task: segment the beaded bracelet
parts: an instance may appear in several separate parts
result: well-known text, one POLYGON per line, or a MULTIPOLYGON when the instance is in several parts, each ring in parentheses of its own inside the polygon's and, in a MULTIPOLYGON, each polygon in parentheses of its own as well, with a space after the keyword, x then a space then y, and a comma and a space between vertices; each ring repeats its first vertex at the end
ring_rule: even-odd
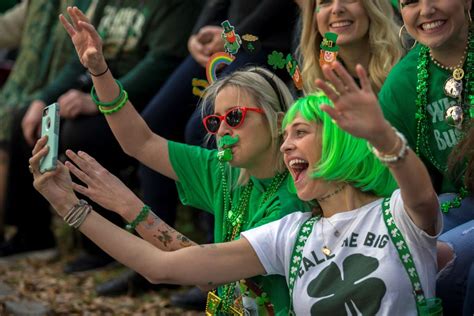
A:
POLYGON ((110 107, 114 106, 123 99, 123 98, 125 91, 122 85, 119 80, 115 80, 115 81, 119 87, 120 91, 118 97, 112 101, 110 102, 102 102, 99 100, 95 90, 95 86, 92 86, 91 91, 91 97, 94 103, 98 106, 106 107, 110 107))
POLYGON ((396 130, 394 127, 393 129, 397 136, 398 137, 397 144, 398 144, 400 140, 402 144, 400 149, 396 155, 385 154, 380 152, 369 144, 370 148, 374 154, 381 162, 386 164, 393 163, 394 163, 404 158, 408 152, 409 146, 407 145, 407 141, 404 135, 396 130))
POLYGON ((128 94, 124 89, 124 92, 122 100, 120 100, 116 106, 110 109, 104 109, 104 107, 100 106, 98 106, 100 112, 105 115, 109 115, 119 111, 127 102, 128 100, 128 94))
POLYGON ((145 205, 144 205, 141 210, 140 212, 134 220, 130 223, 125 226, 125 229, 130 232, 132 232, 138 225, 138 224, 146 219, 151 209, 149 206, 145 205))

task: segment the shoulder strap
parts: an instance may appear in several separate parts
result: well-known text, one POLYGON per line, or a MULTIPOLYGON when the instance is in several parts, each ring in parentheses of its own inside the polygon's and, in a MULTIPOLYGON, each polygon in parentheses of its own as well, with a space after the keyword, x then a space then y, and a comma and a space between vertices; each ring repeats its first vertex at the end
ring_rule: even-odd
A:
POLYGON ((305 243, 311 233, 313 229, 314 224, 319 220, 321 216, 319 215, 315 217, 311 217, 304 222, 299 231, 296 237, 296 240, 293 249, 290 261, 289 280, 288 286, 289 290, 290 302, 290 309, 289 314, 294 316, 293 303, 293 293, 294 287, 297 277, 298 271, 300 267, 302 259, 302 254, 305 243))
POLYGON ((424 294, 418 274, 415 266, 414 261, 407 244, 405 240, 400 231, 396 225, 390 210, 390 198, 385 198, 382 203, 383 218, 389 233, 390 238, 396 249, 399 255, 399 257, 409 277, 410 281, 412 285, 413 291, 417 305, 425 300, 424 294))
POLYGON ((418 315, 422 316, 435 315, 442 315, 443 313, 441 300, 435 297, 426 299, 420 281, 414 262, 413 258, 409 250, 407 243, 395 223, 390 208, 390 198, 385 198, 382 203, 382 209, 383 217, 391 239, 399 255, 399 257, 407 273, 412 284, 413 292, 417 308, 418 315))

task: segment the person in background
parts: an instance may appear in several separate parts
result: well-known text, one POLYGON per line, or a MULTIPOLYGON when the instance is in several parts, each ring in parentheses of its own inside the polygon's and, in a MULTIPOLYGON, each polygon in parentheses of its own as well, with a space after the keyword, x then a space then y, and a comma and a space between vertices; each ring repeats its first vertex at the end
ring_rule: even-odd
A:
MULTIPOLYGON (((61 118, 60 148, 81 148, 95 153, 100 161, 116 172, 126 168, 134 162, 124 155, 102 116, 93 102, 89 93, 81 90, 90 88, 90 77, 103 75, 104 69, 95 73, 87 73, 75 55, 50 84, 42 89, 28 107, 17 114, 15 123, 12 128, 13 138, 10 147, 11 161, 7 186, 7 198, 6 209, 11 221, 17 228, 17 234, 0 249, 0 255, 5 256, 29 251, 38 235, 52 235, 49 220, 50 215, 49 206, 29 185, 30 174, 22 166, 28 158, 31 146, 37 138, 44 106, 55 101, 59 102, 61 118), (26 212, 30 220, 23 221, 26 212)), ((131 96, 136 97, 138 107, 143 108, 151 97, 160 87, 175 67, 179 64, 186 54, 186 44, 181 40, 188 36, 202 7, 199 0, 187 1, 105 1, 99 0, 91 5, 93 23, 104 39, 103 48, 110 67, 118 74, 131 96)), ((113 260, 85 238, 83 244, 85 250, 74 260, 65 266, 65 272, 69 273, 88 270, 108 264, 113 260)), ((117 216, 113 220, 121 224, 121 218, 117 216)))
POLYGON ((473 114, 471 110, 474 82, 471 74, 474 68, 474 39, 472 21, 472 0, 407 1, 400 0, 400 10, 404 23, 401 33, 407 32, 419 43, 392 69, 379 94, 379 99, 386 119, 405 135, 409 144, 426 165, 440 199, 444 220, 444 229, 438 246, 439 270, 437 293, 443 301, 446 313, 460 315, 464 304, 473 304, 464 300, 467 287, 466 281, 471 263, 474 259, 472 248, 473 235, 464 232, 473 232, 474 207, 470 198, 466 198, 473 195, 463 184, 462 178, 466 169, 461 167, 453 172, 448 172, 448 157, 469 127, 473 114))
MULTIPOLYGON (((3 243, 4 236, 3 223, 15 224, 14 220, 7 214, 6 197, 20 201, 28 198, 20 194, 10 196, 6 193, 8 169, 10 160, 9 154, 11 142, 11 133, 15 112, 26 107, 40 92, 42 88, 53 82, 55 77, 73 56, 73 48, 62 30, 61 25, 57 23, 57 15, 65 9, 66 2, 40 0, 36 1, 23 1, 0 17, 0 47, 12 49, 16 48, 18 52, 15 63, 5 83, 0 90, 0 242, 0 256, 11 253, 12 247, 11 242, 7 241, 3 243)), ((38 230, 31 231, 32 237, 27 241, 19 235, 15 241, 22 244, 29 243, 28 250, 40 250, 53 248, 55 244, 53 235, 50 229, 50 218, 42 216, 33 221, 38 230)), ((71 2, 85 11, 88 7, 91 0, 79 0, 71 2)), ((25 191, 31 190, 29 185, 25 191)))
POLYGON ((316 89, 315 80, 322 77, 322 72, 319 60, 320 59, 321 43, 326 32, 338 33, 336 44, 339 48, 337 58, 341 61, 352 76, 356 78, 355 66, 360 63, 364 68, 368 69, 369 77, 374 91, 379 91, 390 70, 401 58, 403 51, 397 36, 398 28, 393 17, 393 10, 387 0, 365 0, 347 1, 335 0, 319 2, 313 0, 304 2, 303 11, 303 27, 299 50, 302 61, 302 74, 305 93, 313 93, 316 89))

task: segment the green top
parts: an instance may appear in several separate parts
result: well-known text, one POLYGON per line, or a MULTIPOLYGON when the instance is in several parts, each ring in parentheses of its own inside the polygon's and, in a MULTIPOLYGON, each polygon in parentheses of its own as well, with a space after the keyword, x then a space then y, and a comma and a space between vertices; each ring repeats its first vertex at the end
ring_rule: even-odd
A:
MULTIPOLYGON (((216 243, 223 241, 225 235, 223 231, 224 211, 224 200, 220 169, 216 151, 169 141, 168 144, 170 161, 179 179, 177 183, 178 190, 182 203, 208 211, 215 216, 214 238, 216 243)), ((257 209, 265 190, 270 184, 272 179, 258 179, 251 177, 254 186, 250 196, 248 216, 241 231, 244 231, 277 220, 297 210, 309 211, 310 207, 288 191, 288 181, 291 181, 289 176, 285 181, 274 196, 268 199, 261 207, 257 209)), ((272 275, 270 276, 260 276, 249 279, 262 290, 249 291, 250 296, 255 297, 259 310, 259 315, 265 315, 264 301, 269 299, 273 303, 276 315, 287 315, 289 308, 289 297, 287 284, 283 276, 272 275), (259 296, 254 293, 261 292, 259 296)), ((240 170, 237 168, 227 167, 233 181, 228 181, 230 187, 232 204, 237 204, 244 187, 232 185, 237 180, 240 170)), ((244 291, 255 286, 247 280, 246 284, 240 284, 244 291)))
MULTIPOLYGON (((118 1, 112 0, 99 1, 91 21, 103 39, 103 47, 104 55, 113 73, 121 81, 138 110, 142 109, 171 73, 188 54, 186 41, 202 8, 203 4, 201 0, 145 0, 141 1, 131 0, 118 1)), ((40 98, 47 103, 54 101, 63 93, 72 88, 77 88, 78 77, 77 72, 84 73, 84 68, 76 57, 66 66, 53 83, 43 90, 40 98)))
POLYGON ((0 143, 10 141, 14 112, 26 106, 35 99, 43 87, 52 82, 73 54, 73 45, 58 18, 59 13, 65 12, 67 6, 76 6, 83 10, 87 9, 91 1, 87 0, 38 0, 29 1, 24 23, 18 55, 10 75, 0 91, 0 143))
MULTIPOLYGON (((402 133, 406 136, 408 142, 412 149, 416 148, 417 131, 415 114, 417 110, 415 101, 416 97, 418 55, 421 46, 419 45, 407 54, 392 70, 386 80, 379 94, 379 100, 387 120, 402 133)), ((452 74, 430 62, 428 68, 429 77, 427 98, 428 102, 427 107, 428 122, 430 123, 428 130, 430 149, 439 165, 446 166, 448 157, 452 149, 458 142, 461 135, 460 130, 445 123, 444 118, 446 110, 457 103, 455 99, 444 95, 444 83, 452 74)), ((440 179, 438 193, 456 192, 460 189, 451 179, 435 168, 428 158, 426 151, 422 146, 420 150, 420 155, 434 180, 440 179)))

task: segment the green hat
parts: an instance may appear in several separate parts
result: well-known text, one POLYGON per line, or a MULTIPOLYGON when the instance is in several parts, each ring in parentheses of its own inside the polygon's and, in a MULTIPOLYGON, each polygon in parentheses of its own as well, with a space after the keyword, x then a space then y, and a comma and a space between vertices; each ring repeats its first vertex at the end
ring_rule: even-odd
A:
POLYGON ((234 31, 234 27, 232 26, 228 20, 226 20, 222 22, 221 25, 224 29, 224 33, 228 33, 234 31))
POLYGON ((337 38, 338 36, 336 33, 328 32, 326 33, 325 33, 324 37, 320 45, 320 48, 323 50, 327 51, 336 52, 339 50, 339 46, 336 45, 337 38))

